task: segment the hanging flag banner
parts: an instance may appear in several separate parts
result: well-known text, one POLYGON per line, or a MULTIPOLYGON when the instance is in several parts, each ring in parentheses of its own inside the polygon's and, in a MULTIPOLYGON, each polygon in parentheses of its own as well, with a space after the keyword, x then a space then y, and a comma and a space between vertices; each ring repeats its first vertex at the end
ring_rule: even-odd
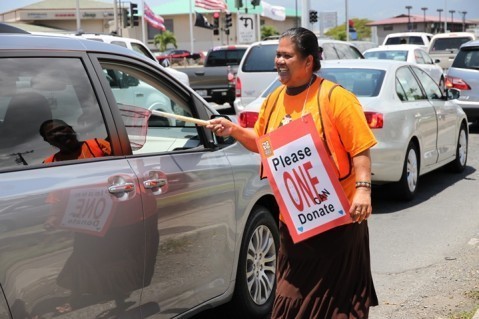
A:
POLYGON ((198 7, 210 10, 227 10, 227 4, 222 0, 195 0, 195 7, 198 7))
POLYGON ((306 239, 338 226, 353 222, 349 214, 349 203, 337 177, 333 164, 320 138, 311 115, 309 114, 256 139, 256 141, 265 172, 279 205, 282 216, 295 243, 306 239))
POLYGON ((195 12, 196 17, 194 26, 209 29, 213 29, 214 27, 213 25, 209 23, 207 19, 200 13, 199 12, 195 12))
POLYGON ((149 24, 153 27, 160 30, 164 31, 167 29, 164 25, 164 20, 160 15, 156 15, 146 3, 147 2, 143 2, 144 10, 144 18, 147 22, 149 24))
POLYGON ((260 1, 263 9, 261 15, 261 16, 271 18, 269 19, 280 21, 285 21, 286 18, 285 7, 272 5, 264 1, 260 1))

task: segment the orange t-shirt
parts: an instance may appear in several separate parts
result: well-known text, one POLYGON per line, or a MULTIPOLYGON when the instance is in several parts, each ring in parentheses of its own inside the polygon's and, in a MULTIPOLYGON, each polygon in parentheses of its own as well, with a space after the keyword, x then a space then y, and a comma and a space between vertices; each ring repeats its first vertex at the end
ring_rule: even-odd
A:
MULTIPOLYGON (((343 152, 347 152, 351 158, 360 153, 374 146, 377 142, 372 132, 367 123, 362 107, 357 99, 355 95, 341 87, 337 86, 332 92, 330 98, 329 105, 321 105, 323 120, 325 124, 325 117, 329 115, 331 122, 329 134, 337 134, 340 138, 341 143, 334 143, 334 140, 327 139, 328 145, 332 152, 336 150, 343 152), (329 108, 328 112, 323 108, 329 108)), ((279 95, 275 106, 269 117, 269 123, 267 124, 268 116, 265 111, 266 109, 267 100, 263 103, 256 123, 254 128, 258 136, 262 135, 267 125, 267 134, 282 125, 282 122, 285 117, 290 117, 292 120, 300 118, 302 114, 306 114, 311 113, 320 136, 323 137, 322 130, 322 126, 319 113, 318 96, 321 80, 318 76, 310 87, 299 94, 293 96, 286 94, 286 90, 283 88, 279 95)), ((355 175, 354 168, 351 168, 351 174, 340 181, 348 199, 351 201, 355 191, 355 175)), ((333 158, 333 162, 338 168, 340 163, 335 162, 339 159, 333 158)))

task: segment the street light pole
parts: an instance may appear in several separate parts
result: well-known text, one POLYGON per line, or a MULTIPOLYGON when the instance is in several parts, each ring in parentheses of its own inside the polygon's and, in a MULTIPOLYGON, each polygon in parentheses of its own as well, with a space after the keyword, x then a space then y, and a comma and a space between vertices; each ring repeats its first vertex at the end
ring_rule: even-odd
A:
POLYGON ((437 9, 437 11, 439 14, 439 25, 438 23, 439 27, 439 32, 440 34, 442 29, 441 22, 441 12, 444 10, 442 9, 437 9))
POLYGON ((453 31, 454 25, 453 14, 457 11, 453 10, 449 10, 449 13, 451 13, 451 22, 450 31, 453 32, 454 30, 453 31))
POLYGON ((467 13, 467 11, 461 11, 463 12, 459 12, 463 15, 462 21, 463 25, 462 30, 464 33, 466 29, 465 22, 465 17, 467 13))
POLYGON ((412 28, 411 27, 410 11, 412 8, 412 6, 409 5, 405 7, 408 11, 408 31, 411 31, 412 28))
POLYGON ((423 17, 424 23, 424 32, 427 32, 426 16, 426 10, 429 8, 425 7, 422 7, 421 10, 423 10, 424 14, 423 16, 424 18, 423 17))

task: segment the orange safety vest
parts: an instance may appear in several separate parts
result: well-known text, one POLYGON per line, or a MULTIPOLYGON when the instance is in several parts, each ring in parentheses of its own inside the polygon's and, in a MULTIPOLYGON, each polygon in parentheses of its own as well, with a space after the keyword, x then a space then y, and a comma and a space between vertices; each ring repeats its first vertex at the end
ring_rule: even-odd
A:
MULTIPOLYGON (((85 142, 89 150, 93 156, 94 157, 101 157, 105 155, 98 142, 96 139, 92 139, 90 140, 86 140, 85 142)), ((44 160, 43 163, 50 163, 54 162, 54 159, 56 154, 53 154, 44 160)))
MULTIPOLYGON (((331 111, 330 98, 335 88, 340 86, 340 85, 325 79, 321 79, 319 90, 317 95, 319 116, 322 128, 318 130, 327 151, 331 156, 336 167, 339 180, 344 180, 350 176, 352 168, 352 162, 350 154, 344 149, 340 136, 333 123, 331 111)), ((267 120, 263 134, 267 132, 269 121, 281 92, 285 89, 285 86, 280 86, 271 93, 266 102, 265 112, 267 120)), ((261 169, 261 178, 265 178, 265 177, 262 166, 261 169)))

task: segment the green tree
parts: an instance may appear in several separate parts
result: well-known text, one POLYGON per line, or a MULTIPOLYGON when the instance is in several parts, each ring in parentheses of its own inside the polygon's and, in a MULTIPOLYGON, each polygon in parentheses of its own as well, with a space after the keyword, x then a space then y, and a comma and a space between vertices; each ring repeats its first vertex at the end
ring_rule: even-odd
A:
POLYGON ((274 27, 270 26, 264 26, 262 27, 261 28, 261 39, 263 39, 270 36, 279 35, 279 33, 274 27))
MULTIPOLYGON (((371 28, 365 24, 373 21, 366 19, 362 19, 354 18, 350 20, 354 21, 354 27, 356 30, 358 36, 358 40, 369 40, 371 36, 371 28)), ((334 39, 341 40, 346 40, 346 24, 342 24, 334 28, 329 29, 325 34, 325 35, 334 39)))
POLYGON ((177 47, 176 38, 173 33, 167 30, 155 35, 154 40, 154 45, 158 47, 161 53, 162 52, 166 50, 169 44, 173 45, 176 49, 177 47))

